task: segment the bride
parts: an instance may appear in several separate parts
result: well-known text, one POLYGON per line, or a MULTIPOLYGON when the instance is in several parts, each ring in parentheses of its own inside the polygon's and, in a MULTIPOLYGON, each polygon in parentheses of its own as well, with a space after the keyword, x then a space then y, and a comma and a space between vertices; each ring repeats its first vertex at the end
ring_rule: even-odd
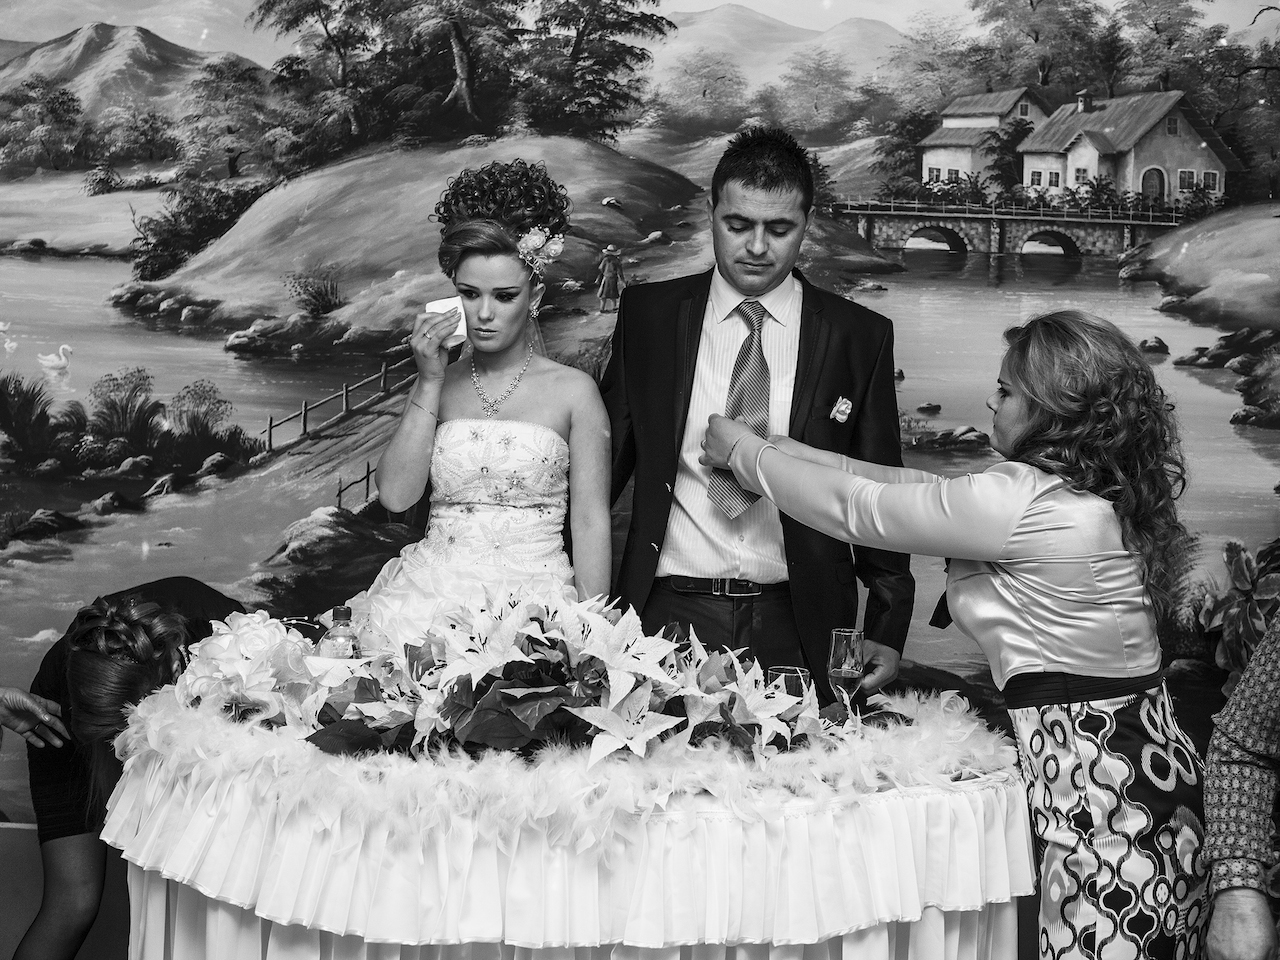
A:
POLYGON ((607 592, 610 571, 609 422, 596 385, 589 375, 536 354, 533 348, 534 323, 545 289, 543 277, 547 263, 561 252, 570 200, 542 167, 518 160, 465 170, 450 183, 434 212, 443 229, 438 259, 461 301, 471 355, 448 365, 448 343, 458 324, 458 311, 425 315, 416 322, 410 341, 419 375, 376 472, 379 499, 390 512, 407 511, 430 487, 430 508, 426 536, 386 564, 366 594, 351 603, 368 614, 370 625, 389 638, 409 640, 442 602, 484 601, 485 592, 531 586, 583 599, 607 592), (571 565, 564 542, 566 512, 574 557, 571 565))

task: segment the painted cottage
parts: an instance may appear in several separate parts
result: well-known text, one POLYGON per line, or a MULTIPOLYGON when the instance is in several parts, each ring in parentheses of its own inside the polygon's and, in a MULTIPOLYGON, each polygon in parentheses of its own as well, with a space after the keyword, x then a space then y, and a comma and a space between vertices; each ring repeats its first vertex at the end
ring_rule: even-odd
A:
POLYGON ((1095 101, 1085 91, 1079 94, 1075 103, 1061 106, 1017 147, 1023 158, 1023 184, 1029 189, 1043 189, 1052 195, 1068 186, 1077 187, 1100 175, 1109 177, 1121 193, 1131 192, 1172 203, 1181 193, 1200 186, 1216 196, 1222 193, 1226 173, 1240 171, 1244 167, 1181 91, 1133 94, 1095 101))
POLYGON ((1039 126, 1048 116, 1048 105, 1029 86, 1011 89, 961 96, 949 103, 941 112, 942 126, 925 137, 918 145, 922 152, 922 181, 957 181, 969 173, 985 174, 991 158, 981 146, 983 137, 1013 118, 1020 118, 1039 126))

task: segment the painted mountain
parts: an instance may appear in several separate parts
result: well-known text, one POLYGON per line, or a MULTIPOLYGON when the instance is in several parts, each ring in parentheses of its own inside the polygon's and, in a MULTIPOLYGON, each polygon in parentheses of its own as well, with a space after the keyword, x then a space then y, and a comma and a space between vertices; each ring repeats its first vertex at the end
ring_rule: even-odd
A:
POLYGON ((652 49, 651 79, 659 85, 702 48, 712 49, 740 63, 754 87, 777 82, 786 71, 786 61, 793 56, 803 56, 823 47, 838 54, 859 79, 873 73, 892 47, 907 41, 903 34, 883 21, 859 18, 848 19, 825 31, 813 30, 791 25, 736 3, 727 3, 706 11, 673 13, 668 16, 679 28, 652 49))
POLYGON ((42 41, 65 34, 93 21, 142 25, 175 43, 200 52, 227 51, 237 53, 265 66, 291 52, 291 41, 277 39, 271 31, 253 31, 245 22, 256 0, 0 0, 0 20, 7 35, 42 41))
POLYGON ((95 117, 105 108, 132 99, 152 105, 175 116, 182 113, 186 87, 204 65, 222 54, 192 50, 171 42, 144 28, 92 22, 73 32, 38 45, 16 56, 0 69, 0 89, 13 88, 35 74, 43 74, 77 94, 88 116, 95 117))
POLYGON ((4 64, 15 57, 38 45, 38 42, 32 41, 0 39, 0 65, 4 64))

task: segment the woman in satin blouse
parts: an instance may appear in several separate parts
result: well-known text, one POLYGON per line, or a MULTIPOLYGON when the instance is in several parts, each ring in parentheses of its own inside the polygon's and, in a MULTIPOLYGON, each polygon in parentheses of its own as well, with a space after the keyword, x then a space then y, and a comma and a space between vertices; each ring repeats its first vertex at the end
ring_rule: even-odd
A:
POLYGON ((1077 311, 1059 311, 1009 329, 996 392, 987 402, 994 415, 991 446, 1007 459, 982 473, 947 479, 926 472, 855 461, 783 438, 760 439, 738 422, 712 416, 703 463, 732 469, 742 486, 768 497, 785 513, 829 535, 869 547, 949 558, 946 599, 955 622, 985 652, 1014 724, 1042 863, 1039 955, 1048 958, 1184 957, 1199 954, 1206 911, 1205 874, 1197 856, 1203 837, 1202 765, 1193 745, 1177 726, 1162 678, 1157 622, 1169 603, 1169 553, 1186 534, 1173 504, 1186 482, 1171 405, 1142 354, 1112 323, 1077 311))

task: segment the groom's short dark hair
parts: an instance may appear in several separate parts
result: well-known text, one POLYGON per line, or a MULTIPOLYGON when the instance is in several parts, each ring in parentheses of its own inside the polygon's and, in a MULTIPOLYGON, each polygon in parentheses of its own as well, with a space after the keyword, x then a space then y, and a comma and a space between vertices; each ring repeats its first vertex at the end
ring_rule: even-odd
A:
POLYGON ((711 186, 712 206, 718 204, 722 188, 728 181, 736 181, 752 188, 772 191, 801 190, 804 210, 807 214, 813 204, 814 184, 808 152, 784 129, 777 127, 752 126, 735 135, 730 141, 714 172, 711 186))

